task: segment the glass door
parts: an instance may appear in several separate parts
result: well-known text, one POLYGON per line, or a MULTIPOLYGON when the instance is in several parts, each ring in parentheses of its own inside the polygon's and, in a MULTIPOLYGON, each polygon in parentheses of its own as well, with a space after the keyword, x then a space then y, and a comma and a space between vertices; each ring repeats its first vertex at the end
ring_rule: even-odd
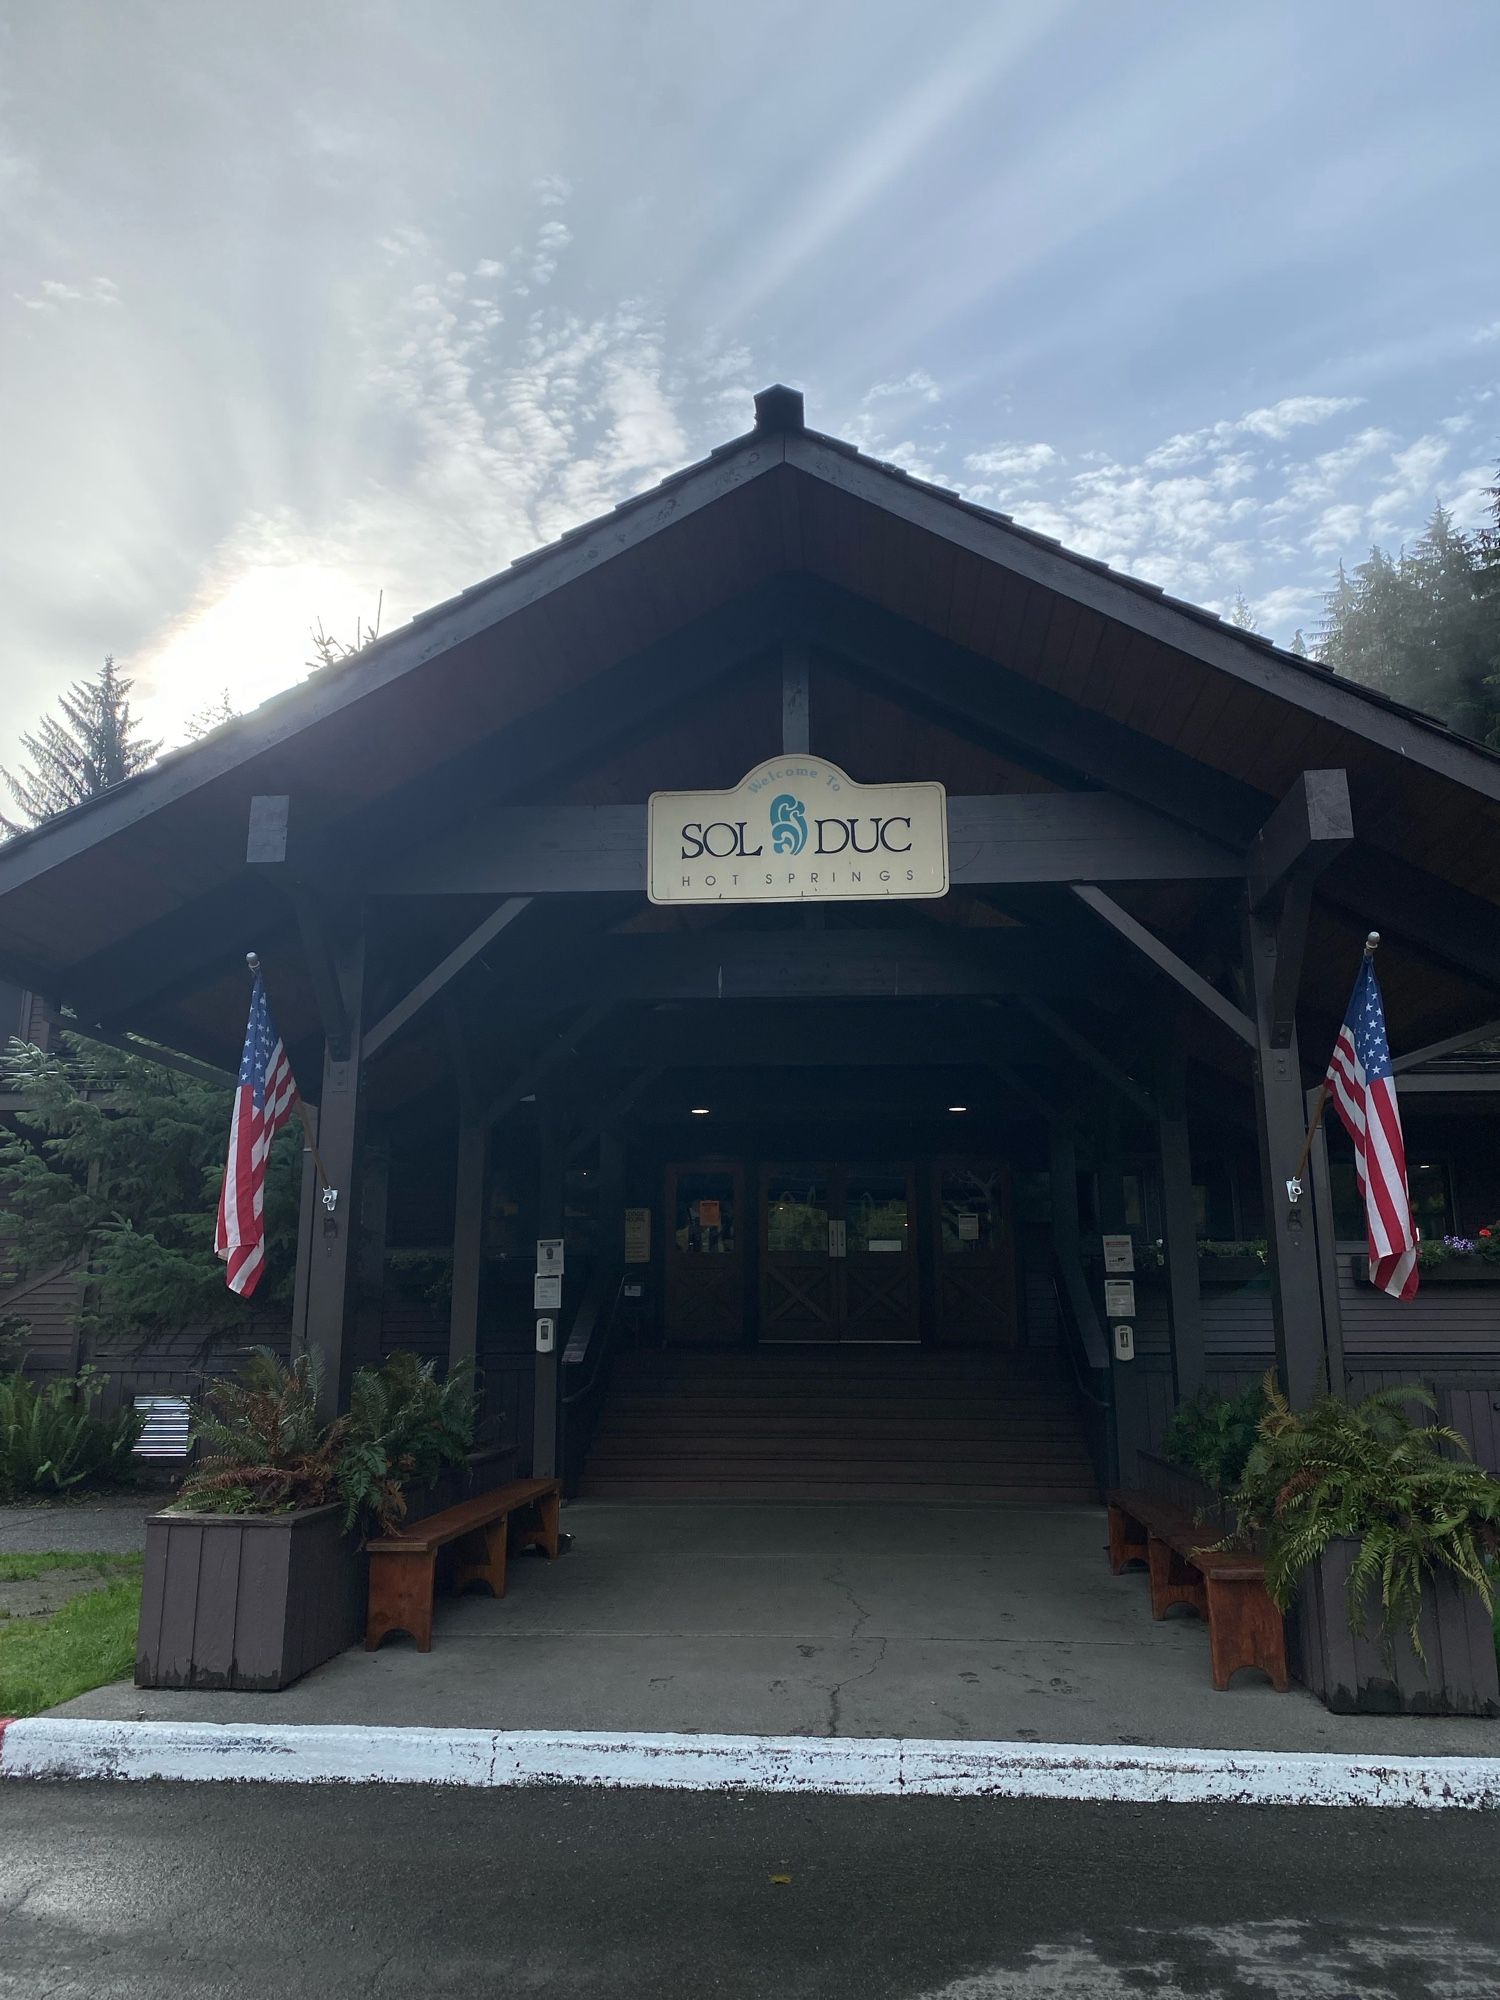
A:
POLYGON ((912 1171, 908 1166, 799 1163, 767 1168, 762 1183, 761 1300, 760 1339, 767 1341, 915 1341, 920 1337, 912 1171))
POLYGON ((1017 1325, 1009 1174, 995 1162, 940 1162, 934 1169, 934 1188, 937 1338, 947 1345, 1016 1345, 1017 1325))
POLYGON ((832 1172, 826 1165, 806 1162, 765 1168, 762 1189, 762 1302, 760 1338, 766 1341, 825 1341, 838 1339, 840 1296, 831 1201, 832 1172))
POLYGON ((839 1178, 845 1227, 842 1338, 849 1341, 915 1342, 920 1336, 912 1169, 904 1165, 856 1164, 842 1168, 839 1178))

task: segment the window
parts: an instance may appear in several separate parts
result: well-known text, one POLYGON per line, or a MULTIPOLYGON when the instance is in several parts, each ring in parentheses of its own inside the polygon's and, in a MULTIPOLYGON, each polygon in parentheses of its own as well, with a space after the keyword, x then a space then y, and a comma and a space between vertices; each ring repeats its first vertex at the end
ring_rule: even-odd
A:
POLYGON ((690 1255, 728 1255, 734 1251, 736 1219, 734 1197, 734 1176, 729 1172, 698 1171, 679 1173, 676 1189, 676 1214, 672 1222, 677 1250, 690 1255))
MULTIPOLYGON (((1438 1238, 1455 1228, 1449 1162, 1408 1160, 1408 1185, 1414 1219, 1423 1238, 1438 1238)), ((1330 1179, 1336 1239, 1366 1239, 1366 1224, 1352 1157, 1330 1159, 1330 1179)))

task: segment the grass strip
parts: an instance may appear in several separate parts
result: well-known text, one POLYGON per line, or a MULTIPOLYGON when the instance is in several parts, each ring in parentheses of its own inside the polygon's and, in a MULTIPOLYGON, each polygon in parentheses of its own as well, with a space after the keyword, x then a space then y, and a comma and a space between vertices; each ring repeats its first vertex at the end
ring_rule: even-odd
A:
POLYGON ((36 1714, 110 1681, 130 1677, 134 1665, 141 1596, 139 1557, 112 1560, 136 1564, 137 1572, 75 1597, 49 1617, 18 1619, 0 1625, 0 1716, 18 1717, 36 1714))

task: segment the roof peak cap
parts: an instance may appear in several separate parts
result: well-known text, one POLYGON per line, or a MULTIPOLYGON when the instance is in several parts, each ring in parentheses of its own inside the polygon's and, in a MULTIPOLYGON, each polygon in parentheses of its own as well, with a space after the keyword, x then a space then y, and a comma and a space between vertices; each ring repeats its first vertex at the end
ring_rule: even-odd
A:
POLYGON ((762 433, 800 431, 805 428, 804 399, 802 392, 782 384, 773 384, 754 395, 755 431, 762 433))

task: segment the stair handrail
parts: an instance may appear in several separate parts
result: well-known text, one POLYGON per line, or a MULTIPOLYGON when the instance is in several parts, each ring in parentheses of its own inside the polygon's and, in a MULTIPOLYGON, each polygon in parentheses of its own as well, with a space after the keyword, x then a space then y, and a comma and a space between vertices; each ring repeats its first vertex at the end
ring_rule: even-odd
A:
POLYGON ((1100 1492, 1117 1483, 1117 1424, 1113 1388, 1113 1372, 1106 1338, 1081 1266, 1056 1253, 1051 1281, 1063 1346, 1078 1395, 1091 1412, 1087 1425, 1088 1441, 1100 1492))
POLYGON ((586 1381, 562 1392, 561 1402, 567 1406, 580 1400, 594 1388, 612 1341, 625 1281, 624 1265, 601 1261, 594 1271, 580 1303, 562 1358, 563 1370, 581 1367, 594 1348, 593 1366, 586 1381))

